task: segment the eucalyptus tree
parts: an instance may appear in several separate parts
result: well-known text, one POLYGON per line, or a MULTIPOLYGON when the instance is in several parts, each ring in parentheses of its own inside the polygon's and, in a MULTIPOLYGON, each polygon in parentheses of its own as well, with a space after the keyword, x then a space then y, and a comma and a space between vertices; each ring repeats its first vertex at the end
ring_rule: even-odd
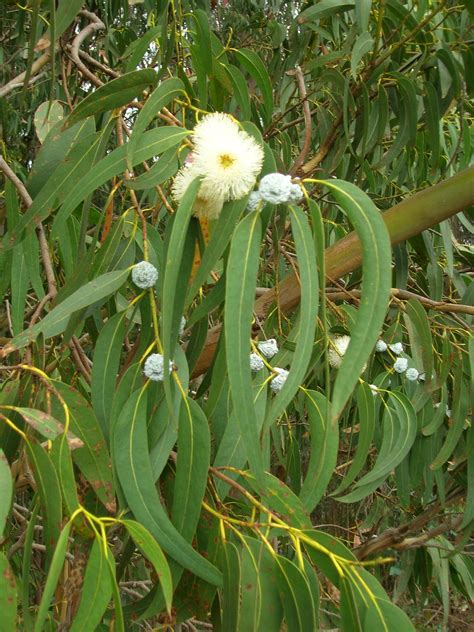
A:
POLYGON ((470 3, 385 0, 294 2, 243 0, 57 0, 25 0, 24 4, 5 2, 0 8, 2 28, 0 274, 0 626, 2 630, 155 629, 265 631, 446 629, 473 595, 473 566, 469 551, 474 515, 474 458, 471 419, 474 349, 470 331, 473 316, 472 249, 473 168, 471 162, 474 67, 470 3))

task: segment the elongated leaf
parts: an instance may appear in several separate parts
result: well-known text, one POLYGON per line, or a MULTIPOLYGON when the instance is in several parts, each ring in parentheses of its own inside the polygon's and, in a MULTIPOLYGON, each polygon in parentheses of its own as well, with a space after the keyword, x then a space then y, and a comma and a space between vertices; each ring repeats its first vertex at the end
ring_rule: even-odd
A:
MULTIPOLYGON (((162 320, 162 337, 164 361, 164 366, 168 365, 174 354, 174 349, 181 319, 184 300, 184 290, 180 291, 183 287, 178 287, 180 278, 181 283, 186 282, 187 278, 182 278, 185 267, 189 275, 190 270, 185 261, 186 245, 189 225, 195 199, 200 186, 200 181, 197 177, 188 187, 180 203, 173 222, 166 255, 162 295, 163 299, 162 320)), ((170 378, 169 373, 165 372, 164 387, 171 414, 174 414, 170 385, 170 378)))
POLYGON ((311 6, 300 13, 297 19, 300 24, 320 19, 322 17, 349 10, 353 8, 356 2, 350 1, 349 2, 340 0, 320 0, 319 2, 311 6))
POLYGON ((7 459, 2 449, 0 449, 0 538, 3 538, 3 535, 7 517, 10 511, 10 507, 12 499, 13 485, 9 464, 7 459))
POLYGON ((226 542, 222 548, 221 561, 221 565, 223 576, 223 591, 222 589, 224 607, 222 611, 222 632, 239 632, 240 600, 240 584, 241 570, 240 559, 237 547, 231 542, 226 542))
POLYGON ((15 576, 3 552, 0 551, 0 628, 6 632, 12 632, 16 629, 17 591, 15 576))
POLYGON ((264 630, 267 632, 280 632, 283 613, 281 601, 279 596, 276 578, 278 574, 278 569, 276 559, 276 554, 272 555, 267 548, 262 542, 246 536, 245 541, 247 545, 252 552, 258 568, 258 579, 261 595, 261 605, 259 623, 259 630, 264 630))
POLYGON ((432 379, 433 367, 433 342, 426 312, 419 301, 415 299, 411 299, 407 302, 405 311, 406 317, 405 322, 406 322, 410 338, 411 350, 418 367, 422 366, 425 374, 426 384, 430 384, 432 379))
POLYGON ((259 261, 259 253, 261 226, 258 211, 243 218, 237 227, 232 238, 226 276, 225 329, 226 358, 233 404, 240 430, 240 433, 250 467, 258 482, 263 482, 263 465, 254 402, 247 396, 251 389, 251 373, 249 360, 251 324, 256 283, 256 277, 259 261))
POLYGON ((242 65, 252 77, 260 89, 263 97, 263 101, 265 117, 265 123, 268 123, 271 119, 273 108, 273 102, 272 87, 268 73, 261 59, 257 53, 249 49, 244 48, 236 51, 236 55, 242 65))
POLYGON ((217 569, 198 554, 173 526, 162 506, 155 485, 149 458, 146 424, 146 406, 147 402, 144 389, 140 389, 131 396, 125 405, 115 425, 113 436, 115 465, 120 482, 127 501, 135 516, 152 535, 167 553, 183 566, 211 583, 220 584, 221 577, 217 569))
POLYGON ((112 589, 110 573, 108 566, 107 559, 104 554, 103 547, 100 540, 95 539, 91 548, 85 572, 84 582, 81 595, 81 600, 72 625, 71 632, 86 632, 96 629, 100 622, 111 598, 112 594, 112 589))
POLYGON ((185 92, 184 85, 180 79, 172 78, 161 83, 148 97, 144 106, 140 111, 134 124, 132 134, 126 146, 126 157, 127 163, 130 169, 134 163, 134 155, 140 142, 140 137, 146 129, 149 124, 165 105, 166 106, 178 95, 185 92))
POLYGON ((416 415, 411 403, 405 395, 398 391, 393 391, 383 419, 383 441, 377 459, 372 470, 361 478, 356 484, 353 492, 337 499, 341 502, 356 502, 370 493, 377 488, 394 468, 401 463, 412 447, 417 433, 417 424, 416 415))
POLYGON ((456 446, 463 431, 469 406, 469 397, 468 390, 460 376, 455 386, 456 392, 453 401, 452 420, 443 444, 436 457, 431 465, 431 469, 435 470, 439 468, 448 460, 456 446))
MULTIPOLYGON (((87 173, 73 186, 68 189, 68 194, 55 218, 53 228, 53 237, 60 238, 65 225, 66 220, 79 203, 110 179, 124 172, 126 168, 126 146, 119 146, 94 166, 93 170, 87 173)), ((159 127, 146 132, 139 136, 138 144, 134 153, 132 166, 150 158, 162 154, 167 150, 180 144, 189 132, 180 128, 172 127, 159 127)))
MULTIPOLYGON (((72 458, 98 497, 107 509, 111 512, 115 512, 115 499, 113 479, 109 452, 101 429, 93 410, 83 396, 71 387, 53 379, 52 384, 59 392, 67 404, 70 415, 70 425, 72 432, 83 442, 83 447, 72 451, 72 458)), ((53 411, 56 417, 64 421, 64 412, 56 401, 53 405, 53 411)))
POLYGON ((201 511, 201 504, 205 493, 207 481, 207 475, 210 463, 210 437, 208 420, 200 407, 194 400, 188 398, 182 405, 180 412, 178 438, 178 452, 172 512, 172 521, 174 525, 187 541, 192 541, 201 511))
MULTIPOLYGON (((307 529, 311 527, 311 521, 307 512, 300 499, 280 480, 268 473, 265 473, 265 484, 264 488, 260 493, 265 505, 273 509, 289 523, 294 523, 299 529, 307 529)), ((250 473, 246 472, 244 475, 254 489, 258 489, 255 479, 250 473)))
POLYGON ((366 461, 374 433, 375 429, 375 411, 374 396, 370 388, 366 383, 362 383, 358 388, 357 393, 357 404, 359 427, 358 439, 356 451, 351 464, 345 476, 337 488, 331 495, 336 495, 348 487, 355 479, 362 469, 366 461))
POLYGON ((154 70, 150 69, 143 69, 130 72, 108 82, 94 91, 85 98, 79 104, 67 118, 64 125, 65 129, 70 127, 79 121, 92 115, 118 108, 128 103, 143 92, 147 87, 156 85, 157 76, 154 70))
POLYGON ((330 409, 326 398, 320 393, 309 390, 305 392, 308 412, 308 420, 310 425, 311 443, 311 453, 305 479, 299 495, 301 501, 308 512, 312 511, 322 497, 333 475, 337 459, 339 440, 339 428, 337 424, 331 423, 329 413, 330 409))
POLYGON ((34 632, 42 632, 46 619, 50 605, 63 565, 68 545, 68 540, 71 529, 72 523, 68 522, 61 531, 54 553, 46 580, 34 627, 34 632))
POLYGON ((44 540, 46 551, 47 564, 48 568, 52 562, 54 552, 60 536, 62 515, 62 500, 59 482, 56 472, 49 456, 45 450, 38 444, 30 441, 26 445, 26 451, 32 467, 42 507, 43 520, 44 540))
POLYGON ((251 632, 258 632, 262 605, 262 593, 260 581, 258 561, 250 547, 246 548, 245 543, 240 552, 241 566, 241 584, 240 588, 241 596, 241 607, 239 624, 241 629, 251 632))
POLYGON ((213 228, 210 240, 204 251, 199 267, 193 279, 187 295, 185 307, 188 307, 191 303, 199 289, 206 281, 209 274, 223 253, 235 228, 238 219, 242 213, 248 200, 244 199, 233 201, 226 204, 216 224, 213 228))
POLYGON ((103 300, 116 291, 122 286, 129 274, 128 269, 109 272, 99 276, 79 289, 50 311, 46 317, 14 338, 10 343, 10 348, 18 349, 28 344, 41 333, 46 339, 59 334, 64 331, 72 314, 86 307, 103 300))
POLYGON ((289 210, 298 263, 301 286, 301 296, 298 327, 291 342, 297 341, 288 378, 272 404, 265 420, 265 427, 269 427, 273 422, 284 410, 294 396, 303 379, 308 367, 313 349, 319 302, 319 285, 313 236, 306 215, 297 207, 290 206, 289 210))
MULTIPOLYGON (((48 440, 52 440, 64 432, 64 426, 52 416, 42 411, 29 408, 10 406, 9 409, 13 410, 22 416, 25 421, 40 434, 48 440)), ((72 434, 74 433, 69 432, 67 437, 69 445, 74 449, 79 448, 83 446, 83 442, 72 434)))
POLYGON ((279 572, 277 576, 277 583, 283 607, 285 619, 289 630, 296 632, 305 632, 316 629, 315 620, 315 607, 306 577, 302 571, 290 560, 281 556, 277 556, 277 565, 279 572))
POLYGON ((351 341, 337 374, 332 395, 332 422, 338 419, 377 340, 386 313, 391 284, 391 249, 387 230, 380 214, 368 196, 352 184, 338 180, 325 183, 348 216, 362 244, 363 259, 362 296, 355 326, 351 332, 351 341))
POLYGON ((157 575, 165 598, 166 607, 169 614, 171 611, 171 607, 173 591, 173 583, 168 563, 164 554, 156 541, 146 529, 140 523, 130 520, 122 520, 123 523, 137 546, 142 552, 148 560, 152 563, 157 575))
POLYGON ((116 382, 122 348, 126 327, 126 312, 122 312, 111 317, 103 327, 97 340, 95 347, 91 379, 91 402, 105 436, 109 435, 109 419, 112 408, 116 382))

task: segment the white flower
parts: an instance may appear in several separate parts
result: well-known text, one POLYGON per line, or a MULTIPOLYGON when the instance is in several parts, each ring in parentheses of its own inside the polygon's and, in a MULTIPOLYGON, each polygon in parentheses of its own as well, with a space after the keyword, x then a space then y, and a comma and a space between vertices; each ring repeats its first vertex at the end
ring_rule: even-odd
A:
POLYGON ((146 261, 142 261, 135 265, 132 270, 132 280, 134 284, 138 287, 142 289, 148 289, 154 287, 155 284, 158 278, 158 271, 155 266, 150 263, 146 261))
MULTIPOLYGON (((164 359, 162 355, 158 353, 149 355, 146 360, 144 366, 144 375, 148 378, 153 381, 164 381, 164 359)), ((169 360, 169 372, 173 371, 173 363, 169 360)))
POLYGON ((419 377, 419 371, 415 368, 408 368, 405 375, 408 380, 411 381, 416 381, 419 377))
POLYGON ((252 191, 250 194, 247 204, 246 209, 247 211, 251 212, 256 210, 260 204, 262 200, 259 192, 257 191, 252 191))
POLYGON ((449 408, 447 404, 446 406, 446 416, 447 414, 448 418, 451 418, 452 414, 452 410, 450 409, 449 408))
POLYGON ((328 352, 328 357, 330 365, 335 368, 340 368, 342 362, 342 358, 345 354, 348 348, 351 338, 347 335, 342 335, 334 338, 330 344, 328 352))
POLYGON ((262 178, 259 185, 259 192, 262 199, 273 204, 279 204, 286 203, 289 201, 292 189, 291 176, 278 173, 271 173, 262 178))
POLYGON ((408 359, 404 358, 397 358, 393 366, 393 369, 398 373, 403 373, 407 370, 408 364, 408 359))
POLYGON ((382 339, 378 340, 375 346, 375 351, 381 353, 386 351, 387 349, 387 345, 382 339))
POLYGON ((181 200, 189 184, 196 176, 201 176, 202 180, 194 210, 196 216, 214 219, 218 217, 225 201, 240 199, 249 193, 263 164, 263 150, 254 138, 241 129, 233 118, 224 113, 214 113, 205 116, 194 128, 194 149, 192 157, 177 174, 173 186, 173 195, 177 201, 181 200))
POLYGON ((279 367, 274 367, 273 369, 277 374, 272 380, 270 384, 271 389, 276 393, 281 390, 286 381, 289 374, 289 371, 279 367))
POLYGON ((291 183, 290 191, 288 201, 291 203, 296 203, 300 201, 303 197, 304 194, 300 185, 295 183, 291 183))
POLYGON ((182 336, 186 327, 186 318, 183 316, 181 319, 180 323, 179 332, 179 336, 182 336))
POLYGON ((251 353, 250 356, 250 365, 251 371, 255 372, 259 371, 264 368, 264 363, 261 357, 256 353, 251 353))
POLYGON ((374 384, 369 384, 369 389, 370 387, 373 396, 377 396, 379 391, 378 387, 374 384))
POLYGON ((403 349, 403 344, 400 342, 396 342, 398 343, 390 344, 388 345, 389 349, 396 355, 400 355, 403 353, 404 347, 403 349))
POLYGON ((265 341, 258 342, 257 347, 264 357, 268 360, 272 359, 279 351, 278 346, 276 340, 272 338, 265 341))

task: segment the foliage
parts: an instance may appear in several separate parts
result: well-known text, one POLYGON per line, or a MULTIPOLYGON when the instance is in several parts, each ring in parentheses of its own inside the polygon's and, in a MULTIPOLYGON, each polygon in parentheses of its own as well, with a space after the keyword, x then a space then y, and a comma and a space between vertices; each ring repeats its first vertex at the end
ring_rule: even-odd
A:
POLYGON ((455 181, 454 195, 428 188, 434 204, 427 211, 423 192, 403 215, 403 199, 467 170, 471 161, 474 68, 468 3, 387 0, 383 2, 324 0, 312 3, 250 0, 220 1, 31 0, 1 5, 3 86, 0 90, 4 185, 0 218, 0 344, 0 626, 1 630, 203 629, 210 624, 217 630, 414 630, 429 621, 448 629, 450 608, 474 597, 474 568, 468 552, 474 517, 474 435, 471 425, 474 345, 468 334, 472 321, 472 169, 455 181), (301 203, 246 211, 247 198, 229 202, 209 231, 192 216, 199 183, 196 179, 177 206, 171 195, 172 180, 192 147, 192 128, 209 111, 230 112, 265 150, 262 176, 276 171, 298 177, 305 193, 301 203), (132 266, 145 259, 160 271, 155 287, 141 291, 131 281, 132 266), (280 351, 254 374, 248 358, 260 340, 275 338, 280 351), (143 376, 144 359, 158 351, 174 368, 160 383, 143 376), (374 351, 378 341, 403 344, 402 356, 420 375, 413 380, 394 370, 398 347, 374 351), (332 368, 330 361, 343 335, 350 335, 350 346, 332 368), (276 366, 290 371, 280 390, 270 388, 276 366), (440 620, 431 615, 432 603, 440 602, 440 620), (361 251, 362 268, 352 259, 355 246, 361 251), (333 268, 335 253, 346 266, 333 268))

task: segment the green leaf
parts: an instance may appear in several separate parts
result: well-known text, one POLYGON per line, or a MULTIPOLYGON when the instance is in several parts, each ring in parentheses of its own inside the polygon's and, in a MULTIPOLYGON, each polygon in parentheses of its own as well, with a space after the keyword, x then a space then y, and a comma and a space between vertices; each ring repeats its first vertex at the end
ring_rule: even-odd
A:
POLYGON ((315 606, 307 580, 304 573, 290 560, 278 555, 276 559, 278 571, 277 578, 277 583, 288 629, 294 632, 305 632, 316 629, 315 614, 315 606))
POLYGON ((257 53, 249 49, 243 48, 234 52, 242 65, 252 77, 255 81, 261 92, 263 97, 264 119, 265 124, 268 124, 271 120, 273 109, 273 94, 271 82, 267 70, 260 57, 257 53))
MULTIPOLYGON (((164 366, 168 366, 169 361, 173 358, 175 346, 181 320, 185 295, 185 288, 180 284, 185 284, 191 270, 186 260, 187 250, 186 246, 193 248, 192 239, 192 233, 188 232, 194 203, 200 186, 200 178, 195 178, 186 191, 174 216, 166 254, 162 294, 162 338, 164 362, 164 366)), ((174 414, 170 385, 170 375, 165 371, 164 387, 171 414, 174 414)))
POLYGON ((301 12, 297 18, 298 23, 302 24, 316 20, 337 13, 353 9, 356 3, 357 2, 351 1, 350 2, 339 0, 320 0, 320 1, 301 12))
POLYGON ((339 180, 325 181, 325 183, 341 207, 347 214, 362 244, 363 260, 362 291, 360 304, 355 325, 351 331, 351 341, 338 370, 332 394, 332 423, 338 419, 354 388, 379 335, 387 310, 391 284, 391 248, 387 230, 381 215, 369 197, 353 184, 339 180))
POLYGON ((405 312, 405 319, 410 339, 411 352, 416 365, 420 371, 422 366, 427 386, 431 383, 434 365, 433 356, 433 342, 429 322, 425 310, 421 304, 417 299, 411 299, 406 303, 405 312))
POLYGON ((238 219, 242 213, 247 203, 247 198, 226 203, 214 227, 213 225, 211 236, 202 256, 201 261, 187 294, 185 308, 189 307, 200 288, 205 282, 227 246, 230 238, 235 228, 238 219))
POLYGON ((167 611, 171 614, 171 609, 173 593, 173 583, 169 566, 165 556, 158 544, 148 531, 140 523, 130 520, 121 520, 136 545, 147 559, 152 563, 155 570, 161 586, 165 600, 167 611))
POLYGON ((248 395, 251 390, 252 379, 249 360, 251 325, 258 267, 261 232, 261 224, 258 212, 254 212, 242 219, 236 229, 232 238, 226 273, 226 295, 224 324, 225 332, 226 358, 233 404, 246 454, 250 467, 258 482, 263 482, 263 464, 254 403, 248 395))
POLYGON ((383 630, 387 632, 399 632, 402 630, 408 632, 415 632, 415 627, 406 614, 398 607, 389 601, 378 599, 376 601, 378 607, 376 608, 374 604, 369 601, 369 604, 364 622, 364 630, 383 630))
POLYGON ((23 330, 27 293, 30 285, 28 275, 27 264, 22 244, 20 242, 13 251, 11 271, 11 311, 12 329, 15 336, 23 330))
POLYGON ((240 600, 240 585, 241 569, 239 553, 237 547, 231 542, 225 542, 221 554, 221 565, 223 576, 222 599, 223 599, 222 618, 222 632, 239 632, 240 600))
MULTIPOLYGON (((34 409, 21 407, 11 406, 10 409, 13 410, 22 416, 25 422, 27 423, 40 434, 48 440, 53 440, 64 432, 64 426, 52 416, 42 411, 34 409)), ((83 443, 69 431, 68 433, 68 442, 74 449, 82 447, 83 443)))
POLYGON ((241 567, 241 587, 240 585, 241 599, 240 618, 239 623, 240 629, 250 632, 258 632, 261 628, 259 627, 262 604, 262 593, 260 581, 258 561, 250 547, 246 547, 244 542, 240 551, 241 567))
POLYGON ((46 101, 38 106, 34 115, 34 122, 37 136, 40 142, 43 143, 46 137, 53 127, 63 120, 64 116, 63 107, 59 101, 46 101))
MULTIPOLYGON (((53 238, 60 239, 66 220, 80 202, 112 178, 126 170, 126 145, 117 148, 101 160, 91 169, 73 186, 69 188, 67 197, 56 215, 53 226, 53 238)), ((133 166, 154 156, 158 156, 167 150, 180 144, 190 132, 177 127, 158 127, 142 134, 139 138, 138 145, 133 157, 133 166)))
POLYGON ((357 411, 359 430, 356 451, 351 464, 344 477, 336 489, 331 495, 336 495, 340 493, 352 483, 365 465, 369 452, 375 429, 375 409, 374 396, 368 384, 363 382, 357 389, 357 411))
POLYGON ((356 81, 357 75, 357 69, 360 62, 364 56, 372 50, 374 42, 372 37, 369 32, 365 31, 358 36, 351 53, 351 72, 352 76, 356 81))
POLYGON ((196 26, 196 32, 194 36, 197 44, 203 69, 208 76, 212 73, 213 64, 212 63, 212 50, 208 15, 201 9, 194 9, 190 15, 193 19, 196 26))
MULTIPOLYGON (((72 451, 72 458, 100 500, 112 514, 115 510, 115 496, 110 457, 104 437, 97 419, 92 408, 84 397, 70 386, 52 379, 52 383, 64 400, 69 409, 71 430, 83 443, 83 447, 72 451)), ((64 412, 61 406, 55 401, 53 408, 54 415, 64 423, 64 412)))
POLYGON ((49 609, 63 565, 68 545, 69 536, 71 529, 72 523, 68 522, 61 531, 54 553, 44 587, 43 592, 38 610, 34 627, 34 632, 43 632, 44 626, 49 609))
POLYGON ((125 185, 129 188, 135 190, 140 190, 149 189, 161 184, 177 173, 179 168, 177 149, 174 147, 165 152, 149 169, 136 178, 125 180, 125 185))
POLYGON ((366 496, 379 486, 394 468, 401 463, 412 447, 416 437, 417 429, 417 421, 415 412, 411 403, 405 395, 398 391, 392 391, 383 418, 383 434, 382 443, 375 463, 371 471, 364 475, 356 484, 353 492, 337 499, 341 502, 355 502, 366 496))
POLYGON ((65 130, 79 121, 93 115, 115 109, 127 104, 132 101, 150 86, 154 86, 157 81, 157 75, 155 71, 151 69, 144 69, 130 72, 108 82, 95 90, 82 100, 65 121, 64 128, 65 130))
POLYGON ((210 442, 209 423, 204 413, 197 403, 188 397, 181 406, 179 419, 177 452, 176 475, 173 493, 173 504, 171 514, 173 524, 187 541, 192 541, 202 508, 202 503, 206 489, 211 447, 210 442))
POLYGON ((265 632, 280 632, 283 613, 282 603, 279 596, 277 584, 275 580, 278 573, 276 558, 276 554, 272 555, 264 544, 257 539, 244 536, 246 544, 251 551, 256 562, 258 570, 258 580, 261 597, 261 601, 260 616, 257 630, 265 630, 265 632))
POLYGON ((124 406, 114 427, 112 440, 114 444, 115 466, 125 496, 130 508, 139 522, 152 534, 163 549, 182 566, 190 570, 210 583, 219 585, 221 577, 217 569, 196 552, 171 523, 162 505, 156 489, 149 458, 146 421, 146 409, 147 403, 146 390, 143 388, 134 392, 124 406))
POLYGON ((176 78, 170 78, 159 85, 150 95, 138 115, 134 124, 131 136, 126 146, 126 161, 130 170, 134 162, 134 157, 140 141, 140 137, 154 118, 155 118, 162 108, 170 104, 172 100, 181 93, 185 93, 184 85, 180 79, 176 78))
POLYGON ((311 439, 311 451, 306 476, 299 495, 301 501, 307 511, 311 512, 323 496, 334 473, 334 468, 337 462, 337 457, 339 441, 339 429, 338 424, 331 423, 329 412, 330 408, 326 397, 319 392, 308 390, 305 391, 311 439))
POLYGON ((249 120, 251 117, 250 97, 247 83, 243 74, 238 67, 230 64, 228 65, 223 65, 232 83, 234 93, 233 96, 237 103, 240 109, 242 120, 249 120))
POLYGON ((121 287, 128 276, 130 271, 127 269, 108 272, 87 283, 51 310, 46 317, 14 338, 9 344, 13 348, 18 349, 30 343, 41 333, 46 339, 55 336, 64 332, 73 313, 100 301, 102 301, 121 287))
POLYGON ((109 434, 109 423, 113 402, 123 342, 125 336, 127 311, 112 315, 101 330, 95 345, 91 378, 91 402, 103 432, 107 438, 109 434))
POLYGON ((46 548, 46 554, 47 566, 48 568, 54 559, 53 553, 57 544, 60 537, 62 514, 62 500, 60 487, 58 477, 52 462, 48 454, 39 444, 30 441, 25 444, 26 451, 33 470, 34 478, 36 483, 42 509, 43 523, 43 538, 46 548))
POLYGON ((298 529, 307 529, 311 527, 311 521, 308 513, 300 500, 283 481, 278 479, 269 473, 265 473, 264 480, 264 487, 259 490, 258 486, 252 474, 246 472, 242 474, 254 489, 260 491, 261 498, 264 504, 276 512, 288 523, 294 524, 298 529))
POLYGON ((296 393, 307 371, 313 350, 319 302, 319 290, 318 275, 313 237, 308 221, 302 210, 297 207, 290 206, 289 211, 298 264, 301 292, 300 306, 297 330, 292 338, 292 342, 296 341, 296 345, 289 374, 284 386, 278 393, 271 405, 265 420, 265 428, 269 427, 277 417, 281 415, 296 393))
POLYGON ((0 629, 6 632, 12 632, 17 629, 17 619, 16 615, 17 607, 17 589, 15 576, 4 553, 0 551, 0 629))
POLYGON ((12 500, 13 488, 13 484, 9 464, 7 459, 2 449, 0 447, 0 538, 2 540, 7 517, 9 513, 12 500))
POLYGON ((82 589, 80 602, 71 627, 71 632, 88 632, 97 628, 101 621, 112 595, 112 583, 107 561, 101 540, 95 539, 92 545, 85 571, 84 582, 82 589))
POLYGON ((460 371, 456 374, 455 387, 455 391, 453 396, 452 413, 452 419, 450 424, 442 446, 430 466, 432 470, 437 470, 448 460, 455 448, 463 432, 469 408, 469 391, 462 380, 460 371))

